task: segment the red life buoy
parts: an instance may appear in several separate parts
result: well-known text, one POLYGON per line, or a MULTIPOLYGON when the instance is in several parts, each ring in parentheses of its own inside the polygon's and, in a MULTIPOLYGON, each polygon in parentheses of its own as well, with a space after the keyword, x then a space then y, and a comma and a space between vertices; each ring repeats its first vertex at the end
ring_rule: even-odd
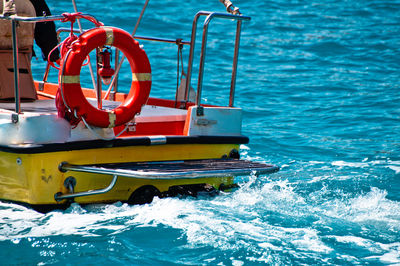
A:
POLYGON ((60 71, 59 82, 61 85, 61 92, 65 105, 78 117, 83 117, 88 124, 99 127, 110 128, 124 124, 132 120, 146 102, 149 96, 151 85, 151 67, 147 56, 144 50, 140 48, 139 43, 127 32, 118 28, 108 27, 99 27, 88 31, 84 33, 71 45, 71 49, 65 55, 63 66, 60 71), (82 65, 89 53, 98 47, 113 46, 119 49, 126 57, 130 64, 132 73, 132 81, 130 90, 124 102, 116 108, 112 110, 104 110, 98 109, 89 103, 83 93, 80 83, 80 74, 82 65))

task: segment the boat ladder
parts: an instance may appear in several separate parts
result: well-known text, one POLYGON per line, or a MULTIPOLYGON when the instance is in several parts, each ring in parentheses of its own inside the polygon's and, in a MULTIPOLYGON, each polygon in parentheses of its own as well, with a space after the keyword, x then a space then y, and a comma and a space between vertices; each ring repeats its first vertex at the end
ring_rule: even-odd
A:
MULTIPOLYGON (((117 181, 118 177, 124 177, 137 179, 160 180, 193 179, 222 177, 243 176, 253 174, 253 175, 270 174, 278 171, 279 167, 272 165, 244 160, 234 159, 205 159, 201 160, 173 161, 151 162, 139 162, 123 163, 105 164, 81 165, 71 164, 67 162, 63 162, 59 166, 60 171, 65 172, 69 171, 76 172, 80 172, 109 175, 114 177, 108 186, 102 189, 79 192, 75 192, 64 194, 60 192, 55 194, 55 200, 59 201, 72 198, 106 193, 114 187, 117 181)), ((72 191, 76 181, 72 176, 65 180, 64 185, 72 191)))

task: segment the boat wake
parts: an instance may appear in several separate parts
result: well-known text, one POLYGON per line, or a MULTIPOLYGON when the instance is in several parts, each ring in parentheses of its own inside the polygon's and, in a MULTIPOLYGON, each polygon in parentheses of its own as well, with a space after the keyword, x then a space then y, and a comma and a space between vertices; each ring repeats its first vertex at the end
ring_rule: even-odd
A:
MULTIPOLYGON (((87 249, 91 250, 90 242, 97 238, 105 238, 104 250, 112 251, 108 256, 120 250, 135 248, 143 250, 156 249, 156 253, 142 252, 142 263, 157 261, 172 263, 184 258, 188 253, 201 250, 203 255, 191 261, 193 263, 225 263, 239 265, 247 262, 270 263, 368 263, 400 263, 400 240, 395 237, 400 230, 400 203, 388 198, 387 191, 374 187, 362 193, 349 193, 334 186, 331 179, 311 179, 307 182, 292 181, 288 178, 278 179, 276 174, 257 178, 250 176, 248 182, 242 184, 238 190, 213 197, 155 199, 151 204, 134 206, 118 203, 111 205, 91 205, 83 207, 75 203, 65 211, 54 211, 46 214, 42 214, 18 205, 7 203, 0 203, 0 240, 3 244, 11 242, 15 244, 35 245, 40 250, 52 258, 62 252, 62 246, 78 245, 87 249), (160 261, 160 252, 173 252, 175 256, 166 256, 160 261), (169 249, 186 250, 181 255, 169 249), (369 254, 357 257, 352 254, 369 254)), ((121 261, 129 255, 119 254, 121 261)), ((62 262, 63 258, 57 256, 57 261, 62 262)))

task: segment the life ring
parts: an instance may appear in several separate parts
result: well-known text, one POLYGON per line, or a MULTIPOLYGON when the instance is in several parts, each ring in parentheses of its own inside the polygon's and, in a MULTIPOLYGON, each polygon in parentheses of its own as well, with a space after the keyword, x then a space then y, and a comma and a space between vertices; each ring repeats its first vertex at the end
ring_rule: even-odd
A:
POLYGON ((63 101, 67 108, 73 112, 76 117, 80 118, 84 118, 87 123, 94 126, 106 128, 112 128, 116 126, 122 125, 132 120, 136 114, 140 112, 142 106, 146 103, 150 93, 151 85, 151 69, 149 60, 144 50, 140 48, 139 44, 127 31, 112 27, 100 27, 89 30, 81 35, 76 41, 72 43, 71 48, 65 55, 60 68, 59 81, 61 85, 61 92, 63 101), (80 74, 82 65, 88 55, 93 50, 104 45, 117 47, 126 57, 130 64, 132 73, 132 81, 130 90, 124 102, 116 108, 112 110, 102 110, 97 108, 90 104, 84 95, 80 83, 80 74))

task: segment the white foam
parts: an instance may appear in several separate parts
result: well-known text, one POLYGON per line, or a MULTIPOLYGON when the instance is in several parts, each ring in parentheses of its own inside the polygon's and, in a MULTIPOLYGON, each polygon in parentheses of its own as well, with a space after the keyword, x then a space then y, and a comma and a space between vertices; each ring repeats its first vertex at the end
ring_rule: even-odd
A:
POLYGON ((390 166, 385 166, 388 168, 396 172, 394 173, 396 174, 400 174, 400 166, 392 165, 388 165, 390 166))
POLYGON ((336 166, 340 168, 348 167, 355 168, 361 168, 374 167, 378 166, 391 169, 396 173, 394 174, 399 174, 400 172, 400 161, 391 161, 390 159, 384 160, 378 160, 368 161, 368 158, 364 158, 361 162, 346 162, 341 160, 339 161, 335 161, 331 162, 331 166, 336 166))
MULTIPOLYGON (((104 234, 104 230, 109 235, 119 234, 137 227, 150 227, 161 226, 178 230, 186 241, 188 246, 206 246, 230 252, 238 250, 248 253, 245 260, 269 263, 274 261, 271 252, 280 252, 284 249, 289 254, 293 255, 311 252, 318 254, 329 254, 334 250, 320 237, 320 232, 307 222, 303 225, 295 224, 293 228, 272 222, 264 215, 274 213, 286 217, 299 217, 309 215, 321 218, 313 224, 326 222, 325 216, 361 224, 372 220, 380 222, 395 232, 400 231, 400 210, 400 203, 386 199, 387 192, 373 187, 370 192, 350 198, 335 197, 332 201, 328 199, 321 205, 313 205, 308 202, 314 196, 323 195, 329 189, 325 187, 312 195, 303 197, 296 191, 297 185, 286 180, 270 180, 262 183, 253 176, 249 176, 249 182, 233 193, 222 193, 217 198, 196 199, 192 198, 182 199, 176 198, 154 199, 153 203, 139 206, 130 206, 126 204, 100 205, 83 208, 76 204, 64 212, 59 211, 41 214, 17 205, 0 205, 0 225, 0 241, 9 240, 17 244, 21 238, 54 236, 55 235, 78 235, 86 237, 95 237, 104 234)), ((331 236, 339 242, 369 249, 373 253, 385 254, 378 260, 396 262, 395 251, 399 251, 399 246, 388 246, 355 236, 331 236)), ((233 258, 231 263, 241 265, 243 259, 233 258)), ((347 258, 350 262, 355 260, 347 258)))
POLYGON ((332 251, 333 249, 325 245, 319 238, 317 230, 313 229, 303 228, 282 228, 283 231, 288 232, 290 233, 290 237, 293 238, 291 241, 299 250, 319 252, 320 253, 328 253, 332 251))
POLYGON ((231 259, 232 263, 233 266, 240 266, 244 265, 244 262, 239 260, 235 260, 232 256, 230 259, 231 259))
POLYGON ((399 265, 400 263, 400 249, 396 249, 398 250, 392 250, 389 252, 384 254, 380 257, 380 261, 384 263, 395 264, 399 265))
POLYGON ((379 260, 383 263, 393 265, 400 265, 400 243, 396 243, 388 244, 384 244, 378 243, 381 249, 379 250, 385 252, 381 255, 369 256, 364 259, 376 261, 374 260, 379 260))
POLYGON ((280 251, 284 249, 281 247, 279 247, 267 242, 263 243, 259 243, 258 245, 262 248, 270 250, 273 250, 280 251))
POLYGON ((338 161, 334 161, 331 163, 333 166, 346 167, 363 168, 368 167, 369 165, 369 163, 363 162, 352 162, 338 161))
POLYGON ((394 230, 400 230, 400 202, 390 200, 386 198, 387 194, 387 191, 372 187, 370 192, 356 196, 356 197, 345 200, 341 199, 336 199, 332 202, 328 202, 325 206, 330 206, 326 211, 327 215, 336 217, 358 223, 369 221, 376 221, 380 223, 385 223, 394 230))
POLYGON ((361 247, 366 247, 371 245, 371 242, 368 240, 360 237, 352 236, 335 236, 336 241, 343 243, 350 243, 355 244, 361 247))

